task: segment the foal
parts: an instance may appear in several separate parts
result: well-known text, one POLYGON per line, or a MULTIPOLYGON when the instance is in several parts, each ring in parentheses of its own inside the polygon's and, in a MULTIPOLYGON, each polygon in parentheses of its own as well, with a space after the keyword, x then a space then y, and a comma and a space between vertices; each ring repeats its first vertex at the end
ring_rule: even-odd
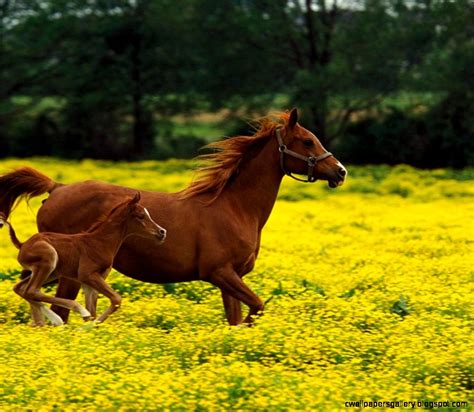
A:
POLYGON ((12 243, 20 250, 18 260, 25 270, 31 271, 31 275, 14 286, 14 291, 30 303, 34 325, 44 326, 44 314, 55 325, 62 325, 62 319, 41 302, 54 304, 77 312, 86 320, 95 317, 95 296, 98 291, 110 299, 110 305, 96 322, 102 322, 120 307, 122 297, 106 283, 105 279, 111 268, 116 254, 126 238, 133 235, 144 237, 156 237, 161 245, 166 236, 166 230, 153 221, 147 209, 138 204, 141 195, 138 191, 134 198, 130 198, 116 206, 104 217, 90 227, 88 231, 77 234, 66 234, 43 232, 35 235, 23 243, 19 241, 12 226, 4 217, 0 215, 0 227, 7 223, 12 243), (42 293, 40 289, 44 283, 62 277, 66 277, 79 282, 83 285, 86 298, 86 309, 74 300, 53 297, 42 293))

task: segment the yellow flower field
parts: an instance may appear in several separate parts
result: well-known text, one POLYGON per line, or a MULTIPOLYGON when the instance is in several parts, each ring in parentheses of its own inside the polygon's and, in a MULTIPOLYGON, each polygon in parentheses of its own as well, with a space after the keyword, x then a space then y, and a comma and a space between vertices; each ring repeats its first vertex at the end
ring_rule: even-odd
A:
MULTIPOLYGON (((6 230, 0 231, 0 411, 32 410, 37 411, 243 410, 248 411, 315 410, 328 411, 370 408, 375 404, 380 409, 410 409, 410 401, 419 408, 442 410, 464 410, 472 408, 473 366, 472 314, 474 265, 474 170, 454 171, 446 170, 422 171, 403 166, 394 167, 350 167, 347 185, 332 191, 322 182, 310 185, 284 179, 278 202, 263 233, 261 252, 254 271, 245 280, 268 303, 264 315, 251 327, 230 327, 225 323, 219 291, 205 282, 159 285, 141 283, 114 272, 108 280, 124 297, 121 310, 99 327, 83 321, 72 313, 70 324, 60 327, 31 328, 27 305, 11 291, 20 271, 6 230)), ((171 191, 181 189, 192 179, 191 162, 179 161, 131 163, 75 162, 37 159, 0 161, 0 174, 27 163, 62 183, 96 179, 152 190, 171 191)), ((11 219, 21 241, 35 233, 35 214, 40 204, 40 197, 14 211, 11 219)), ((102 297, 99 302, 103 308, 109 303, 102 297)))

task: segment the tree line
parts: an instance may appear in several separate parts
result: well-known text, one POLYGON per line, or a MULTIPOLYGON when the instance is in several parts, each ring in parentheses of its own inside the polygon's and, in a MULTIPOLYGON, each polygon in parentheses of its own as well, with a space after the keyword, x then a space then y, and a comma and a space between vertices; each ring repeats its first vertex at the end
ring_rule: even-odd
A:
MULTIPOLYGON (((474 6, 470 0, 367 0, 361 1, 313 0, 126 0, 0 0, 0 126, 1 156, 47 155, 78 158, 85 157, 127 159, 164 156, 156 137, 165 134, 178 156, 193 156, 197 145, 180 143, 160 125, 172 116, 223 110, 243 119, 264 113, 270 108, 300 107, 305 125, 316 132, 325 145, 341 154, 346 161, 366 163, 409 163, 425 167, 449 166, 462 167, 474 163, 474 124, 473 93, 474 41, 473 30, 474 6), (402 95, 422 97, 411 105, 397 104, 402 95)), ((228 121, 228 135, 245 129, 245 123, 228 121)))

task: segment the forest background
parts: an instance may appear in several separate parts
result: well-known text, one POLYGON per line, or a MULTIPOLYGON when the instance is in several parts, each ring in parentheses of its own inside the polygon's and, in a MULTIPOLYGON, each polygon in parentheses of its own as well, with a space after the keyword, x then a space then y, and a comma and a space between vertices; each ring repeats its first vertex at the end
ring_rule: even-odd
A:
POLYGON ((297 106, 303 115, 301 123, 315 132, 322 142, 345 163, 405 163, 424 168, 465 166, 474 164, 474 72, 474 6, 470 0, 377 0, 355 1, 305 0, 155 0, 150 1, 132 0, 0 0, 0 157, 52 156, 56 157, 136 160, 194 157, 205 143, 222 137, 251 132, 248 121, 273 109, 282 110, 297 106))

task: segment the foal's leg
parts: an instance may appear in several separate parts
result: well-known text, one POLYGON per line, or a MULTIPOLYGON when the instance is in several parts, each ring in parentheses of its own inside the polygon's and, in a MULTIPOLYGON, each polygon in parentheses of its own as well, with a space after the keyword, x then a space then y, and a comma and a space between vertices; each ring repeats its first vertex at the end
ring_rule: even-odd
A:
MULTIPOLYGON (((97 306, 98 294, 97 290, 89 286, 82 282, 82 286, 85 297, 86 304, 86 308, 91 314, 91 319, 95 319, 96 317, 97 306)), ((102 273, 101 277, 105 280, 109 274, 112 268, 108 268, 102 273)))
MULTIPOLYGON (((44 326, 45 324, 44 318, 43 314, 41 310, 41 304, 36 302, 28 302, 30 306, 31 315, 33 322, 33 326, 44 326)), ((14 292, 24 299, 24 294, 27 286, 30 280, 30 275, 22 280, 13 287, 14 292)))
POLYGON ((33 323, 33 326, 45 326, 45 322, 44 315, 41 309, 42 304, 35 302, 28 302, 30 307, 30 311, 33 323))
POLYGON ((64 324, 64 323, 61 317, 54 312, 43 304, 42 303, 34 302, 34 304, 38 304, 41 311, 44 315, 48 318, 52 325, 56 326, 60 326, 64 324))
MULTIPOLYGON (((59 281, 55 296, 57 297, 66 298, 70 300, 75 300, 82 284, 69 278, 60 277, 59 281)), ((52 310, 61 317, 64 322, 68 322, 69 313, 69 309, 64 307, 53 304, 51 307, 52 310)))
POLYGON ((109 298, 111 305, 106 310, 95 322, 103 322, 114 312, 120 308, 122 297, 110 287, 103 278, 101 274, 96 272, 90 275, 82 277, 81 280, 83 283, 93 288, 93 289, 109 298))
MULTIPOLYGON (((84 320, 88 320, 91 316, 88 310, 81 305, 77 302, 72 300, 66 299, 58 298, 44 294, 38 289, 32 289, 27 291, 26 298, 28 300, 36 302, 43 302, 53 304, 57 306, 63 307, 69 310, 73 310, 80 314, 84 319, 84 320)), ((51 319, 57 319, 58 324, 63 324, 62 318, 50 309, 43 306, 41 309, 46 316, 51 319)))
MULTIPOLYGON (((43 314, 48 318, 53 325, 58 326, 63 324, 62 319, 56 314, 39 302, 31 301, 28 300, 28 304, 29 303, 34 326, 45 326, 44 318, 43 314)), ((14 292, 26 300, 24 296, 29 283, 31 279, 31 275, 18 282, 14 287, 14 292)))
POLYGON ((93 288, 83 283, 82 287, 84 292, 86 309, 90 312, 91 316, 91 319, 95 319, 96 317, 97 302, 98 292, 93 288))
POLYGON ((209 278, 209 281, 216 286, 220 288, 222 292, 228 294, 233 298, 249 306, 249 312, 244 321, 246 323, 252 323, 252 316, 263 310, 264 305, 261 299, 248 287, 231 267, 225 267, 215 271, 209 278))
MULTIPOLYGON (((54 304, 77 312, 84 318, 89 318, 90 314, 82 305, 72 300, 54 297, 42 293, 40 289, 43 284, 48 278, 51 273, 54 269, 54 267, 38 265, 33 271, 30 281, 27 286, 23 297, 31 302, 42 302, 54 304)), ((48 316, 49 318, 53 312, 48 309, 43 312, 48 316)), ((53 318, 57 319, 54 315, 53 318)))

